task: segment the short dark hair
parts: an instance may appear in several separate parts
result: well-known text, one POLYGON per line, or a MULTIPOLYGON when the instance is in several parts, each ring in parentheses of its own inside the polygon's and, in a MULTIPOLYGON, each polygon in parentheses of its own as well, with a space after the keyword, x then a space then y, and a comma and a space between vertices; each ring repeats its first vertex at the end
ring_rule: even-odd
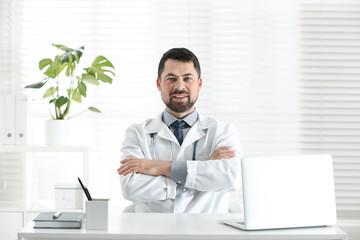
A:
POLYGON ((188 62, 192 61, 196 70, 200 79, 201 73, 200 64, 195 54, 189 50, 185 48, 172 48, 163 54, 162 58, 160 60, 158 68, 158 78, 160 79, 162 73, 164 69, 165 63, 168 59, 178 60, 184 62, 188 62))

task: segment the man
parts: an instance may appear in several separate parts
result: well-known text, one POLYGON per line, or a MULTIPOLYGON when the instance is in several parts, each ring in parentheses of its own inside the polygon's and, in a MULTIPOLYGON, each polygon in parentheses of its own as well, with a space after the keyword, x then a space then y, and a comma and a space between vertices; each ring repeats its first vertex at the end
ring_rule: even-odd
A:
POLYGON ((135 124, 127 129, 122 149, 121 165, 118 169, 123 196, 134 203, 136 212, 163 212, 186 213, 224 213, 229 211, 229 195, 231 191, 235 191, 239 174, 241 154, 239 141, 235 129, 229 124, 219 122, 211 118, 202 117, 195 109, 195 103, 202 86, 202 82, 200 66, 198 59, 192 52, 184 48, 174 48, 166 52, 160 60, 158 70, 157 87, 166 106, 164 112, 154 119, 150 119, 140 124, 135 124))

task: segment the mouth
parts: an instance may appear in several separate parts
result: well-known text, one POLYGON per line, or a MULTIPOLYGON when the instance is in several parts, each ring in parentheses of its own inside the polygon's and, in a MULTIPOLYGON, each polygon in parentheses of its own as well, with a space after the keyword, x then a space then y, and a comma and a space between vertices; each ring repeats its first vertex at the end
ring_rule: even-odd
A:
POLYGON ((175 101, 180 102, 187 100, 188 96, 187 94, 173 94, 171 98, 175 101))

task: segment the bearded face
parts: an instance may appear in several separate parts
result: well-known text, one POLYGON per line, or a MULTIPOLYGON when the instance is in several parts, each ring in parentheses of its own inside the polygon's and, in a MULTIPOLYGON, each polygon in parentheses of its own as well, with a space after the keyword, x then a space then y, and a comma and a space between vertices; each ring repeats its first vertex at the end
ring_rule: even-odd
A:
POLYGON ((192 62, 184 62, 176 60, 170 59, 165 62, 164 70, 161 76, 161 79, 157 78, 157 85, 159 90, 161 94, 162 99, 166 106, 167 111, 172 114, 177 118, 181 118, 185 116, 194 111, 195 106, 194 105, 198 97, 198 95, 202 85, 202 79, 198 77, 197 73, 192 62))

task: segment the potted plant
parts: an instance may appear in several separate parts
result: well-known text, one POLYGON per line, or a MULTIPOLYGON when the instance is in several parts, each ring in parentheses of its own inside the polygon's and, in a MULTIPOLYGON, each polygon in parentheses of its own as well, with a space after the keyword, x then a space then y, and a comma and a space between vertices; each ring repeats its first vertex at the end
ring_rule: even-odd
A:
MULTIPOLYGON (((52 44, 63 53, 60 55, 56 55, 54 59, 46 58, 40 60, 39 65, 40 70, 44 70, 45 78, 39 82, 26 86, 25 88, 39 89, 44 87, 44 93, 41 99, 48 101, 51 107, 49 110, 52 120, 67 120, 84 112, 90 110, 90 111, 100 113, 101 111, 95 107, 91 106, 80 112, 72 116, 69 115, 71 107, 73 102, 82 103, 82 99, 87 97, 87 84, 99 85, 102 82, 111 84, 115 76, 113 64, 104 56, 97 56, 90 66, 86 68, 83 68, 83 73, 78 76, 75 75, 75 71, 83 54, 84 46, 74 49, 61 44, 52 44)), ((48 128, 46 127, 46 136, 49 144, 61 143, 61 134, 63 131, 58 125, 55 130, 57 135, 53 137, 50 136, 52 127, 48 128)), ((63 121, 47 121, 46 126, 53 125, 63 121)))

